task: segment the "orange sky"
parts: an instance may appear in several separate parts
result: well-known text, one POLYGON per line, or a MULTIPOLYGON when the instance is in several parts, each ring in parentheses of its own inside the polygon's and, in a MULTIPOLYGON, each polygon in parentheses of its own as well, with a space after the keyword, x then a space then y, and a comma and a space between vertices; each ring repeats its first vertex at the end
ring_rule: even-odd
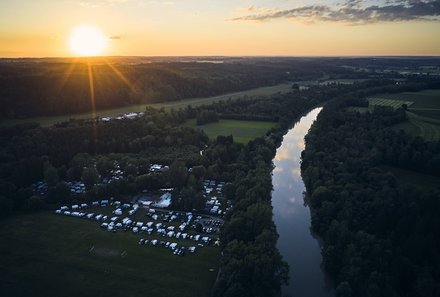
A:
POLYGON ((153 1, 147 0, 16 0, 0 2, 0 57, 27 57, 72 56, 77 55, 69 45, 70 36, 75 28, 82 25, 89 25, 99 29, 106 40, 107 47, 101 55, 139 55, 143 56, 158 55, 171 56, 190 55, 281 55, 285 56, 372 55, 440 55, 440 27, 438 6, 425 7, 427 0, 417 6, 407 1, 395 1, 392 8, 399 13, 397 18, 381 7, 389 5, 384 1, 354 1, 356 6, 347 1, 324 1, 260 0, 254 1, 208 0, 153 1))

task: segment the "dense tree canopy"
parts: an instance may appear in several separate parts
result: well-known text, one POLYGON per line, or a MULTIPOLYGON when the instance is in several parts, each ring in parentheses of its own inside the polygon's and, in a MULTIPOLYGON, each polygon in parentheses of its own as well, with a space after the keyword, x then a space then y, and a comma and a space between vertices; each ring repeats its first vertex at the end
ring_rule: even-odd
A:
POLYGON ((440 292, 440 252, 440 241, 437 235, 440 228, 438 214, 440 210, 440 188, 420 187, 416 184, 401 183, 388 168, 404 168, 427 174, 440 175, 436 162, 440 156, 440 142, 426 142, 418 137, 412 137, 402 131, 397 132, 389 128, 392 124, 406 120, 404 109, 377 108, 372 112, 361 113, 348 111, 344 108, 352 102, 339 100, 327 105, 321 113, 306 138, 306 149, 302 157, 302 172, 308 194, 308 202, 312 210, 312 227, 323 239, 323 255, 325 268, 335 280, 337 296, 438 296, 440 292))
MULTIPOLYGON (((74 120, 43 129, 37 125, 25 125, 1 129, 0 168, 0 215, 5 216, 19 210, 34 211, 74 201, 87 201, 114 196, 126 198, 145 190, 150 191, 174 187, 172 208, 200 211, 204 205, 201 180, 207 178, 226 182, 223 195, 234 205, 226 215, 220 239, 222 252, 221 271, 214 289, 214 296, 279 296, 281 284, 287 282, 288 268, 276 248, 277 231, 272 220, 271 199, 272 184, 271 180, 272 160, 284 134, 299 117, 312 108, 332 100, 359 106, 366 104, 359 97, 384 92, 395 92, 426 87, 426 83, 416 81, 401 85, 382 79, 344 85, 311 86, 305 90, 294 89, 286 94, 279 94, 266 98, 246 98, 167 112, 147 107, 144 116, 130 120, 74 120), (246 145, 236 143, 232 136, 222 135, 210 140, 203 131, 186 127, 181 123, 202 113, 222 119, 227 118, 273 121, 278 124, 263 137, 252 140, 246 145), (83 182, 85 192, 71 192, 70 184, 83 182), (156 163, 169 166, 169 170, 149 171, 150 165, 156 163)), ((415 261, 422 256, 411 248, 415 239, 427 249, 438 244, 435 233, 418 232, 439 223, 433 215, 437 206, 436 194, 419 195, 420 204, 409 202, 417 190, 398 188, 392 175, 383 173, 376 165, 381 163, 436 174, 438 170, 438 146, 382 129, 388 125, 405 119, 404 112, 378 108, 373 114, 355 114, 322 113, 328 130, 323 140, 317 136, 318 128, 314 128, 307 141, 309 153, 304 154, 305 183, 310 193, 310 203, 319 215, 313 217, 313 226, 326 240, 324 252, 325 265, 337 281, 339 295, 355 294, 363 289, 373 292, 393 292, 395 282, 404 281, 416 275, 414 265, 428 276, 418 278, 412 290, 436 290, 436 276, 432 265, 415 261), (389 218, 402 217, 406 211, 421 219, 412 225, 408 218, 394 221, 389 218), (389 271, 394 271, 403 264, 405 274, 400 279, 391 277, 389 271), (399 228, 412 229, 411 235, 394 231, 399 228), (404 261, 395 261, 392 256, 397 254, 404 261), (369 181, 371 185, 363 185, 358 179, 369 181), (396 241, 402 245, 400 250, 396 248, 396 241), (392 231, 393 238, 385 238, 392 231), (356 149, 346 150, 352 144, 356 149), (374 259, 373 264, 364 259, 374 259)), ((174 92, 178 86, 180 92, 193 96, 223 92, 268 83, 276 83, 296 73, 287 74, 284 66, 269 65, 264 62, 207 84, 197 91, 201 74, 192 79, 184 68, 199 69, 197 63, 178 65, 161 65, 158 70, 146 65, 127 67, 126 71, 136 76, 139 67, 152 72, 162 79, 140 76, 142 92, 152 92, 156 100, 165 100, 164 94, 185 97, 174 92), (254 77, 247 72, 261 67, 271 69, 267 75, 254 77)), ((240 65, 225 65, 218 68, 211 65, 214 75, 240 69, 240 65)), ((321 76, 323 68, 303 71, 303 78, 321 76)), ((438 261, 436 251, 429 250, 429 261, 438 261)), ((95 65, 95 71, 106 71, 104 65, 95 65)), ((14 108, 23 103, 7 102, 14 108)), ((62 107, 50 113, 65 112, 62 107)), ((8 94, 19 92, 11 87, 8 94)), ((66 65, 50 65, 63 69, 66 65)), ((334 67, 323 67, 334 72, 334 67)), ((43 98, 46 94, 36 93, 43 98)))

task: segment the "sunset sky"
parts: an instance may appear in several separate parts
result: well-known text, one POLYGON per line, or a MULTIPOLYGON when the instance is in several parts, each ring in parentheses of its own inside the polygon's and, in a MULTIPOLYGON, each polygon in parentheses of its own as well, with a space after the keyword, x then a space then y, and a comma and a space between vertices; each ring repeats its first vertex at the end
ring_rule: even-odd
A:
POLYGON ((274 0, 247 0, 241 1, 221 0, 80 0, 0 0, 0 57, 29 57, 74 56, 79 54, 71 46, 72 32, 80 26, 87 26, 99 30, 106 41, 105 48, 98 53, 102 55, 174 56, 199 55, 333 56, 338 55, 440 55, 440 1, 394 0, 371 1, 353 0, 322 1, 274 0))

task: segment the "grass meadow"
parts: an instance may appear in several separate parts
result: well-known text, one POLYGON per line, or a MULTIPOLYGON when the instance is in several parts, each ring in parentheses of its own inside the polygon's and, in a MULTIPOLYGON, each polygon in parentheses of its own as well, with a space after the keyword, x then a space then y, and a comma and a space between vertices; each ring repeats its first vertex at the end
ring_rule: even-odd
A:
POLYGON ((420 136, 427 140, 436 141, 440 139, 440 90, 426 90, 418 92, 405 92, 394 94, 387 94, 373 97, 368 99, 370 103, 370 110, 376 105, 392 106, 394 108, 402 107, 402 104, 407 104, 408 108, 407 113, 408 121, 393 126, 393 129, 398 130, 404 129, 408 133, 415 136, 420 136))
POLYGON ((292 83, 285 83, 283 84, 258 88, 216 96, 201 98, 186 99, 184 100, 167 102, 163 103, 143 104, 128 105, 128 106, 110 109, 100 110, 95 113, 90 112, 78 114, 70 114, 59 116, 38 117, 16 120, 5 120, 0 122, 0 126, 10 126, 27 123, 35 122, 44 127, 51 126, 57 123, 68 121, 71 119, 88 119, 96 117, 107 117, 116 116, 131 112, 144 112, 147 105, 160 109, 163 108, 166 110, 185 108, 189 105, 194 106, 206 105, 221 101, 232 100, 236 100, 245 97, 263 97, 279 93, 286 93, 292 90, 292 83))
POLYGON ((196 125, 196 119, 191 119, 184 124, 186 125, 195 128, 201 129, 207 134, 210 139, 213 139, 220 135, 226 136, 231 135, 233 136, 235 142, 240 143, 246 144, 250 141, 258 137, 264 136, 266 132, 276 125, 276 124, 272 122, 254 121, 230 120, 219 120, 218 122, 205 124, 200 126, 196 125))
POLYGON ((199 248, 195 254, 187 254, 183 257, 174 256, 170 250, 160 246, 138 245, 138 240, 147 236, 120 231, 113 233, 100 228, 99 223, 85 219, 46 213, 20 215, 6 219, 0 225, 0 251, 2 258, 0 265, 0 291, 3 296, 84 296, 158 296, 182 296, 210 296, 218 271, 220 252, 218 248, 210 247, 199 248))
POLYGON ((411 101, 402 100, 383 98, 370 98, 368 99, 369 103, 369 105, 372 109, 375 106, 389 106, 395 109, 402 107, 403 104, 405 104, 409 107, 414 103, 411 101))

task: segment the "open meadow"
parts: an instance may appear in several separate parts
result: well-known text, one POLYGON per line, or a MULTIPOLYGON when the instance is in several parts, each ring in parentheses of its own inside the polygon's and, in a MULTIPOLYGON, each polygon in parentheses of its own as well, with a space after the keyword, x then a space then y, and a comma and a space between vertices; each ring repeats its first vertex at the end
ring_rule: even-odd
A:
POLYGON ((200 126, 196 125, 196 119, 191 119, 184 124, 188 126, 201 129, 207 134, 209 138, 213 139, 220 135, 226 136, 231 135, 233 136, 235 142, 239 143, 246 144, 250 141, 258 137, 264 136, 268 130, 275 126, 275 123, 271 122, 255 121, 233 120, 220 120, 217 122, 205 124, 200 126))
POLYGON ((217 275, 220 255, 218 248, 209 246, 198 249, 195 254, 187 254, 181 257, 172 254, 170 250, 160 246, 139 245, 138 240, 147 236, 120 231, 115 233, 106 231, 99 227, 99 223, 85 219, 69 217, 45 212, 12 217, 3 221, 0 227, 0 250, 2 257, 0 264, 0 274, 2 278, 0 289, 3 296, 159 296, 179 296, 209 296, 217 275))
POLYGON ((0 122, 0 126, 11 126, 19 124, 30 123, 34 122, 46 127, 72 119, 88 119, 98 117, 109 117, 116 116, 132 112, 144 112, 147 105, 158 109, 163 108, 168 111, 174 109, 185 108, 190 105, 194 107, 207 104, 206 105, 221 101, 231 100, 235 100, 246 97, 250 97, 255 98, 259 97, 266 98, 271 95, 279 93, 286 93, 291 91, 292 83, 284 83, 278 85, 263 87, 216 96, 201 98, 195 98, 161 103, 145 104, 136 104, 110 109, 98 110, 94 113, 90 112, 77 114, 68 114, 60 116, 55 116, 39 117, 16 120, 5 120, 0 122))
POLYGON ((440 139, 440 90, 426 90, 418 92, 405 92, 394 94, 386 94, 369 98, 370 108, 371 110, 375 105, 390 106, 394 108, 398 108, 405 104, 407 105, 407 115, 408 121, 394 125, 392 129, 399 130, 403 129, 408 133, 415 136, 420 136, 427 140, 435 141, 440 139))

